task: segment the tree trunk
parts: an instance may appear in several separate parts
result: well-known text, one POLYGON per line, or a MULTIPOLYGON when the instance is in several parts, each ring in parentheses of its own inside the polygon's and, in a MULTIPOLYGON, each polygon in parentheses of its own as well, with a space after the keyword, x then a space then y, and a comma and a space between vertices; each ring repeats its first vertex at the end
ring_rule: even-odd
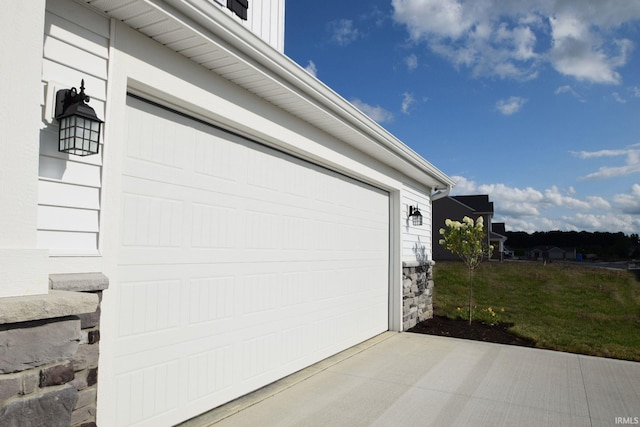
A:
POLYGON ((470 326, 472 322, 472 270, 473 269, 469 268, 469 302, 468 300, 469 305, 468 309, 469 313, 469 317, 468 322, 470 326))

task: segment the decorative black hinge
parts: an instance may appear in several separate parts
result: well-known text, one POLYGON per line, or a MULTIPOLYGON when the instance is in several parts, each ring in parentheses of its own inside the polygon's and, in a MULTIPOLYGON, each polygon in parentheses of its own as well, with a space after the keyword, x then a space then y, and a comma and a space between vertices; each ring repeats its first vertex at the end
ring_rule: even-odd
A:
POLYGON ((248 0, 227 0, 227 8, 228 8, 239 17, 244 20, 247 20, 248 0))

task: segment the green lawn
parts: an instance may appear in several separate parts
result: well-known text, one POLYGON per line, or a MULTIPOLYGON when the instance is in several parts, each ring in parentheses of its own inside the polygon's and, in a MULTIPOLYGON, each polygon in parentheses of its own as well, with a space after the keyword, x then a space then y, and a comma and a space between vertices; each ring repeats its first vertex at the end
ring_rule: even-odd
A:
MULTIPOLYGON (((475 271, 473 285, 475 312, 486 315, 487 308, 491 307, 501 322, 512 323, 511 331, 536 341, 537 347, 577 353, 640 361, 640 283, 631 272, 599 269, 581 266, 512 261, 503 263, 485 262, 475 271)), ((434 304, 436 314, 455 318, 468 307, 468 271, 462 262, 438 262, 434 268, 434 304)))

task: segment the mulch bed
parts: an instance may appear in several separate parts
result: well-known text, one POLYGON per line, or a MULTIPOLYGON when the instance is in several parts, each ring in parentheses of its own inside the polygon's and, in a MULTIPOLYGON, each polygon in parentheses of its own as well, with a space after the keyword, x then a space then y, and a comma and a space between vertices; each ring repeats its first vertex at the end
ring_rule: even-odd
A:
POLYGON ((467 320, 450 318, 436 315, 432 318, 419 323, 407 331, 409 332, 450 337, 504 344, 531 347, 535 347, 536 343, 532 340, 518 336, 508 331, 510 324, 499 323, 495 325, 489 325, 481 322, 473 321, 470 326, 467 320))

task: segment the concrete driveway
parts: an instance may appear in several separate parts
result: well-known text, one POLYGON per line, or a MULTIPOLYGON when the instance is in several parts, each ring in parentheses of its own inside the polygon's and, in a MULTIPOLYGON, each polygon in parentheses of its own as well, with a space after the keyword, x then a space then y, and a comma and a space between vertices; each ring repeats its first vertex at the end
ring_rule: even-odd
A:
POLYGON ((417 334, 388 332, 256 392, 185 423, 181 427, 296 426, 515 426, 615 426, 640 424, 640 363, 622 361, 565 353, 417 334))

